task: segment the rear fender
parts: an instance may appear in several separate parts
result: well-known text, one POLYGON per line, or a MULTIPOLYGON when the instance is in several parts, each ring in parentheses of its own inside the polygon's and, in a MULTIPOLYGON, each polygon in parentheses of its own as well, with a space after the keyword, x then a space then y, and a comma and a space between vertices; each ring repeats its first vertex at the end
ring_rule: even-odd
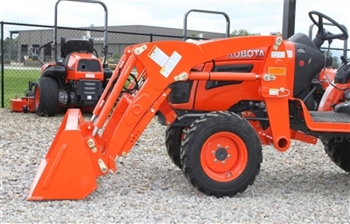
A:
POLYGON ((41 73, 42 75, 44 71, 48 68, 52 66, 55 66, 55 63, 48 63, 44 64, 41 68, 41 73))
POLYGON ((339 89, 343 89, 350 88, 350 83, 344 84, 334 84, 333 82, 333 85, 329 85, 326 89, 325 93, 324 93, 319 105, 318 110, 319 111, 333 111, 333 109, 334 105, 340 103, 343 98, 344 93, 345 92, 339 89))
POLYGON ((327 69, 322 69, 319 76, 319 81, 321 84, 323 88, 323 90, 326 90, 329 85, 329 83, 334 81, 335 74, 337 70, 332 68, 325 68, 327 69))

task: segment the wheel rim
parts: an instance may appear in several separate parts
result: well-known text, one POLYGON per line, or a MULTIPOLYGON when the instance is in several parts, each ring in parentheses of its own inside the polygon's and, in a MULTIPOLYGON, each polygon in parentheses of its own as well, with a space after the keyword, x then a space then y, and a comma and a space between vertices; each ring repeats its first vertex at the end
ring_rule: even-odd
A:
POLYGON ((201 151, 200 158, 201 165, 203 169, 207 176, 214 180, 221 182, 227 182, 236 179, 244 170, 247 164, 248 158, 248 154, 247 149, 242 139, 237 135, 230 132, 219 132, 209 137, 204 143, 201 151))
POLYGON ((40 99, 40 92, 39 87, 36 87, 35 92, 35 96, 34 94, 35 100, 35 108, 38 108, 39 107, 40 99))

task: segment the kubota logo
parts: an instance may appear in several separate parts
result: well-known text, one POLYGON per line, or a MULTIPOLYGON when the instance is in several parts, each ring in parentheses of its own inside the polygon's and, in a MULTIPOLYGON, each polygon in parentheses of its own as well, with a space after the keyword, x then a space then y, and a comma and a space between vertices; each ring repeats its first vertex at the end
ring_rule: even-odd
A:
POLYGON ((260 58, 265 56, 265 52, 263 50, 259 49, 250 49, 248 50, 243 50, 238 52, 232 53, 227 55, 228 58, 258 58, 258 57, 260 58))

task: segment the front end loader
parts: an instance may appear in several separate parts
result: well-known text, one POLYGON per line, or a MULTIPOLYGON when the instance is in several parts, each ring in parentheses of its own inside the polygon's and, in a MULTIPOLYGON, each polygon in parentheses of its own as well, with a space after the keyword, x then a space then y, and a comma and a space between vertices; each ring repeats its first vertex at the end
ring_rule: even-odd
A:
POLYGON ((63 111, 69 108, 80 108, 86 112, 91 112, 98 101, 108 80, 112 74, 112 70, 107 67, 106 61, 108 48, 107 43, 108 26, 107 23, 108 13, 106 5, 102 2, 98 1, 84 0, 58 0, 55 5, 55 17, 53 40, 41 46, 38 55, 42 49, 48 47, 52 48, 54 52, 55 62, 45 64, 39 59, 42 64, 40 78, 34 82, 29 82, 29 86, 24 97, 17 99, 11 99, 10 104, 11 110, 17 112, 34 112, 38 115, 53 116, 59 111, 63 111), (98 4, 104 8, 105 12, 104 34, 102 50, 103 60, 99 59, 97 52, 94 48, 94 43, 92 38, 86 39, 70 39, 60 38, 60 57, 58 57, 57 29, 57 18, 58 4, 63 1, 68 1, 98 4))
MULTIPOLYGON (((285 151, 289 148, 292 139, 315 144, 318 138, 322 140, 335 160, 345 171, 349 172, 350 116, 349 108, 350 62, 346 61, 335 77, 335 81, 325 93, 322 100, 324 108, 331 102, 332 107, 321 111, 309 111, 302 99, 294 96, 298 90, 297 83, 305 77, 298 75, 296 67, 299 60, 295 43, 278 36, 250 36, 198 41, 200 42, 164 41, 138 44, 127 47, 93 112, 90 120, 85 121, 79 109, 68 109, 61 125, 45 157, 41 162, 29 192, 28 200, 84 199, 97 188, 97 178, 117 169, 115 159, 120 156, 126 156, 154 116, 159 116, 165 125, 173 125, 180 122, 182 114, 178 113, 169 101, 170 85, 177 82, 200 81, 216 81, 243 82, 246 87, 240 94, 241 100, 249 100, 255 102, 265 114, 261 117, 258 110, 247 109, 238 113, 223 108, 219 110, 201 111, 201 115, 189 123, 183 137, 180 157, 182 170, 194 187, 206 194, 218 197, 231 196, 243 191, 254 182, 256 176, 259 172, 262 159, 262 144, 272 144, 278 151, 285 151), (266 54, 259 69, 250 72, 228 71, 199 71, 195 68, 199 65, 209 63, 234 52, 262 48, 266 49, 266 54), (127 81, 132 76, 132 82, 127 81)), ((316 61, 318 57, 316 48, 309 56, 316 61)), ((224 100, 229 102, 238 97, 233 95, 224 100)), ((347 32, 335 36, 347 39, 347 32)), ((209 101, 208 106, 216 104, 209 101)), ((322 22, 322 15, 317 14, 322 22)))

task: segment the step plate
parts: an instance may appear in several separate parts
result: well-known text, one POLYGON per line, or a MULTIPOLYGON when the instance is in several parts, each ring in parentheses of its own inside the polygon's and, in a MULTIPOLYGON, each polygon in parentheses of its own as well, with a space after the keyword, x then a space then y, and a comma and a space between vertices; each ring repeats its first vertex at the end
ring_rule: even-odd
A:
POLYGON ((314 122, 318 122, 333 123, 350 123, 350 115, 345 113, 338 113, 331 111, 326 112, 314 111, 310 111, 310 114, 313 119, 314 122))

